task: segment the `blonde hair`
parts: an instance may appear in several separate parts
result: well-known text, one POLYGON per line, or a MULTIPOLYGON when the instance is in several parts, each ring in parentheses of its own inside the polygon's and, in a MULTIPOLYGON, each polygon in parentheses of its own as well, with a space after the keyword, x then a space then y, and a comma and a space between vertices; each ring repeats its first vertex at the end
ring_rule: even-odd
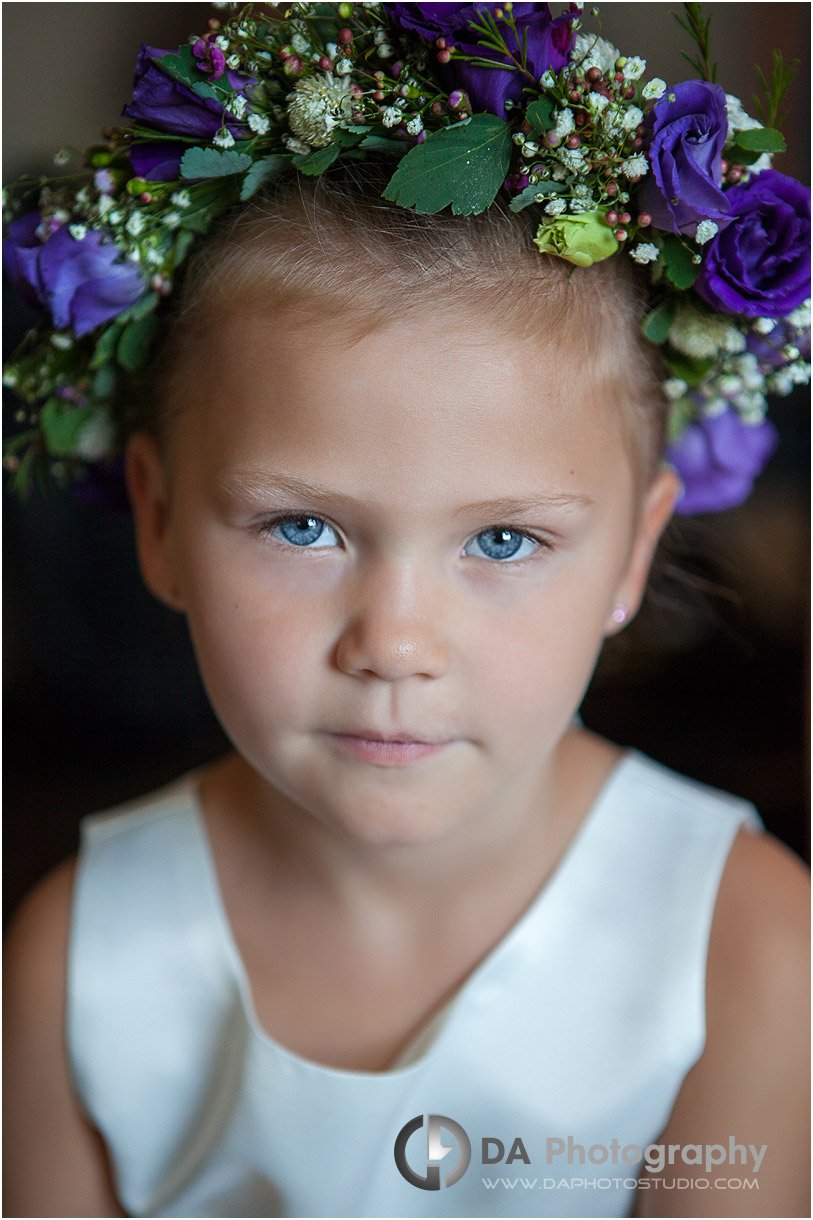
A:
POLYGON ((645 291, 631 262, 620 255, 588 268, 576 268, 560 259, 538 253, 532 242, 536 224, 527 212, 514 213, 498 202, 480 216, 419 215, 380 198, 393 166, 364 161, 314 179, 294 176, 227 217, 190 261, 164 345, 151 372, 150 410, 134 423, 161 434, 169 417, 186 407, 191 365, 206 338, 225 316, 249 312, 299 314, 303 320, 328 317, 356 339, 419 312, 462 323, 487 316, 497 336, 507 333, 529 342, 529 360, 536 342, 560 357, 564 386, 568 369, 578 360, 580 390, 595 390, 620 415, 626 440, 641 480, 648 484, 663 455, 667 409, 656 366, 656 350, 642 338, 640 326, 646 308, 645 291))

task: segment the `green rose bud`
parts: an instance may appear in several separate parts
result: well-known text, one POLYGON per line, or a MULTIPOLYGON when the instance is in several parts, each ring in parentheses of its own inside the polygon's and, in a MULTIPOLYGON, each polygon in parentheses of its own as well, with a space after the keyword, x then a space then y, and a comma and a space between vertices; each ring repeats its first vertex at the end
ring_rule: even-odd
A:
POLYGON ((540 252, 553 254, 579 266, 589 266, 618 252, 619 244, 606 220, 604 210, 599 209, 594 211, 575 215, 564 214, 542 221, 533 240, 540 252))

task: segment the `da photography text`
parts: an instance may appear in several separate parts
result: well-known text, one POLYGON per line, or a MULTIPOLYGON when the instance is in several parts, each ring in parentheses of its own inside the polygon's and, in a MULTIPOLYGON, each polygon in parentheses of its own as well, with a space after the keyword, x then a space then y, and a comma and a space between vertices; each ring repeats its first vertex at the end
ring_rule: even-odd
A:
POLYGON ((573 1136, 552 1136, 535 1144, 518 1136, 507 1138, 485 1135, 474 1141, 459 1122, 443 1114, 416 1115, 402 1127, 395 1140, 394 1151, 396 1166, 403 1177, 415 1187, 426 1190, 438 1190, 451 1187, 462 1178, 471 1163, 475 1148, 482 1166, 544 1166, 561 1168, 565 1166, 611 1166, 623 1169, 644 1168, 658 1174, 667 1166, 681 1165, 699 1167, 710 1173, 721 1166, 742 1166, 757 1173, 767 1151, 767 1145, 741 1144, 731 1135, 727 1144, 623 1144, 615 1137, 606 1144, 587 1145, 577 1142, 573 1136))

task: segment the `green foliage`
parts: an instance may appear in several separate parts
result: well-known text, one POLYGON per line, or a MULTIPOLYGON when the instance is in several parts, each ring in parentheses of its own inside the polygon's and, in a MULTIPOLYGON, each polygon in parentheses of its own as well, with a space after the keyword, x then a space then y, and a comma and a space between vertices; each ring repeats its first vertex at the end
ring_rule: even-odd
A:
POLYGON ((127 372, 135 372, 145 364, 149 355, 157 324, 157 319, 154 314, 150 314, 145 317, 128 323, 121 334, 116 347, 116 358, 120 366, 127 372))
POLYGON ((245 201, 251 198, 264 183, 282 174, 291 164, 290 158, 279 154, 273 154, 260 160, 255 161, 244 177, 240 191, 240 200, 245 201))
POLYGON ((341 151, 339 144, 333 143, 323 148, 317 149, 310 153, 293 157, 293 162, 299 171, 309 176, 317 176, 324 172, 338 157, 341 151))
POLYGON ((782 104, 794 78, 799 63, 799 59, 792 59, 785 65, 782 53, 775 48, 773 55, 770 81, 768 81, 760 67, 755 68, 764 92, 764 99, 754 94, 754 100, 760 120, 767 128, 780 127, 788 115, 786 110, 780 112, 782 104))
POLYGON ((717 358, 713 356, 700 359, 670 352, 666 358, 666 363, 672 375, 684 381, 690 386, 697 386, 714 366, 717 358))
POLYGON ((525 117, 537 135, 543 134, 555 125, 555 114, 556 108, 555 99, 546 95, 531 103, 527 108, 525 117))
POLYGON ((686 17, 685 21, 675 14, 675 18, 680 26, 692 37, 698 47, 699 59, 692 59, 686 52, 681 52, 682 55, 698 74, 700 78, 712 83, 716 83, 717 71, 717 65, 712 63, 710 59, 710 44, 709 40, 710 18, 703 21, 699 3, 685 3, 686 17))
POLYGON ((204 148, 196 146, 188 149, 181 159, 180 171, 182 179, 208 179, 226 176, 244 171, 252 166, 252 159, 249 154, 232 151, 222 151, 212 148, 204 148))
POLYGON ((48 452, 55 457, 65 457, 73 453, 78 435, 82 427, 94 413, 95 408, 91 406, 79 407, 57 398, 50 398, 43 405, 40 412, 40 424, 48 452))
POLYGON ((737 131, 736 142, 739 148, 758 153, 779 153, 786 151, 786 144, 784 138, 778 130, 768 127, 737 131))
POLYGON ((426 140, 412 148, 402 160, 384 192, 384 198, 423 214, 434 214, 449 206, 455 215, 469 215, 481 213, 492 203, 509 169, 512 147, 510 132, 506 123, 494 115, 478 114, 466 123, 432 133, 426 140))
POLYGON ((693 262, 695 251, 677 236, 667 235, 663 241, 663 259, 667 278, 677 289, 686 290, 692 286, 699 272, 699 265, 693 262))
POLYGON ((672 298, 667 298, 648 315, 643 324, 642 329, 644 336, 652 342, 658 344, 665 342, 674 319, 676 311, 676 301, 672 298))

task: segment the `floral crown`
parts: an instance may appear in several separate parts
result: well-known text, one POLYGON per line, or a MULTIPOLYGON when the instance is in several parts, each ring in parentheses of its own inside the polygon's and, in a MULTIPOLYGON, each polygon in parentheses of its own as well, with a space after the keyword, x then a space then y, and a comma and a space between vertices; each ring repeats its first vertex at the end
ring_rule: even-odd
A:
MULTIPOLYGON (((612 256, 631 258, 649 278, 652 296, 643 334, 660 347, 671 408, 669 458, 685 481, 679 512, 721 509, 742 501, 777 442, 765 395, 785 395, 810 377, 810 190, 770 166, 786 145, 776 126, 794 70, 776 53, 757 122, 718 83, 709 56, 709 24, 691 3, 680 23, 697 45, 696 78, 671 85, 646 75, 645 60, 622 54, 599 34, 583 31, 580 4, 554 18, 547 3, 502 3, 293 3, 263 13, 254 6, 218 5, 239 10, 174 52, 141 46, 126 128, 105 127, 78 175, 22 181, 4 193, 5 267, 27 302, 45 315, 4 370, 4 381, 23 402, 4 462, 18 491, 38 476, 87 478, 113 464, 124 440, 123 387, 149 360, 164 299, 170 296, 184 260, 221 214, 282 174, 318 176, 336 161, 390 157, 393 169, 383 198, 421 213, 477 214, 501 196, 513 212, 532 208, 539 251, 583 267, 612 256)), ((65 148, 55 160, 65 165, 77 154, 65 148)))

